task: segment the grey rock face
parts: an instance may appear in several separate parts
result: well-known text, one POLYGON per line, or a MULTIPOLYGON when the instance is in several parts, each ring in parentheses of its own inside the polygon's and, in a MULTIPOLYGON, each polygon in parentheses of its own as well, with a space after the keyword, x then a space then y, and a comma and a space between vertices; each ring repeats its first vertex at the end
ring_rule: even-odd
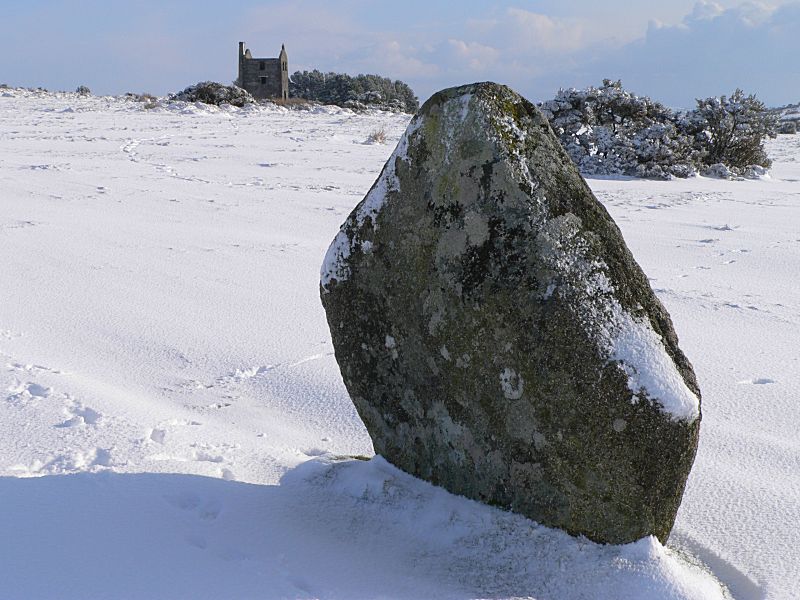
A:
POLYGON ((653 533, 665 542, 672 526, 697 447, 700 418, 699 390, 690 364, 680 349, 669 317, 625 245, 618 228, 584 182, 537 108, 504 86, 482 83, 445 90, 434 95, 418 112, 366 198, 351 213, 329 249, 322 268, 321 294, 344 382, 372 438, 376 452, 404 470, 458 494, 521 513, 541 523, 602 542, 625 543, 653 533))

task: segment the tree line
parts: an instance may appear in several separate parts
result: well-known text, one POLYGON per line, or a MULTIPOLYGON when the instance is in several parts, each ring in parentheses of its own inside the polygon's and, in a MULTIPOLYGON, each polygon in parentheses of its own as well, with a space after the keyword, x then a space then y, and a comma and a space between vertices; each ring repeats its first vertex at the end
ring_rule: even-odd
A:
POLYGON ((399 112, 414 113, 419 107, 419 102, 409 85, 401 81, 375 75, 360 74, 355 76, 332 72, 324 73, 317 70, 311 71, 297 71, 289 79, 289 93, 291 97, 352 108, 377 108, 399 112))

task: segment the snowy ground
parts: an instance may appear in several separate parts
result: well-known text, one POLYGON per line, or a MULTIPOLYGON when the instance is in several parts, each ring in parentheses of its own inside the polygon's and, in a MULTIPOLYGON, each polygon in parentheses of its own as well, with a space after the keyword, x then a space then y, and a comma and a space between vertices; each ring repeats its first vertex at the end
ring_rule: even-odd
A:
POLYGON ((732 182, 698 178, 674 182, 591 180, 668 309, 702 386, 704 417, 700 450, 668 549, 649 539, 624 547, 603 547, 544 528, 519 517, 459 498, 400 473, 379 458, 363 461, 341 457, 372 454, 371 444, 341 384, 318 294, 319 267, 325 250, 347 214, 369 188, 408 120, 383 113, 357 115, 336 109, 307 113, 270 109, 221 110, 178 104, 147 110, 141 103, 0 89, 0 512, 0 598, 506 598, 569 599, 723 598, 709 570, 740 600, 795 598, 800 574, 800 363, 800 136, 783 136, 769 145, 776 164, 770 180, 732 182), (388 144, 363 144, 369 133, 385 126, 388 144))

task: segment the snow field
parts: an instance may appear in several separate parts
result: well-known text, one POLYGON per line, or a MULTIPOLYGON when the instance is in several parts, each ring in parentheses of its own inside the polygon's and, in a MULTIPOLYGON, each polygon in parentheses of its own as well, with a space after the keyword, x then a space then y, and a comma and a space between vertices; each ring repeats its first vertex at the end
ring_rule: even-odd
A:
POLYGON ((449 494, 401 473, 379 458, 364 462, 340 457, 373 454, 370 442, 341 383, 318 294, 319 264, 343 220, 370 187, 408 122, 407 116, 322 109, 312 113, 263 108, 237 110, 162 103, 153 109, 119 99, 0 90, 0 417, 0 598, 725 598, 707 572, 710 568, 737 599, 791 599, 800 576, 797 525, 800 520, 800 405, 798 391, 800 220, 800 142, 784 135, 769 147, 776 164, 770 180, 731 182, 700 178, 668 182, 590 179, 591 186, 611 212, 672 318, 704 391, 701 445, 673 537, 666 549, 651 539, 623 547, 601 547, 449 494), (363 144, 371 131, 385 126, 389 144, 363 144))

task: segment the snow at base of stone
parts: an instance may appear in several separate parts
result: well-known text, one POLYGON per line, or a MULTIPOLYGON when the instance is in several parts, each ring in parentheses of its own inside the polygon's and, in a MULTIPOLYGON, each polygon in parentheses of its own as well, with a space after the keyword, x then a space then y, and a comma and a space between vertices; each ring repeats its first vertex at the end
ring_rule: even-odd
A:
MULTIPOLYGON (((399 192, 400 185, 396 172, 396 159, 408 160, 408 149, 410 136, 414 134, 422 124, 423 118, 415 117, 410 123, 384 167, 380 175, 355 213, 355 219, 349 217, 344 223, 326 252, 320 272, 320 282, 324 289, 333 279, 341 281, 349 277, 350 271, 346 261, 359 241, 355 236, 351 238, 349 231, 361 229, 367 217, 371 219, 373 230, 377 229, 377 216, 384 205, 389 192, 399 192)), ((370 241, 368 248, 373 247, 370 241)))
MULTIPOLYGON (((418 582, 437 581, 457 582, 461 589, 438 590, 430 597, 555 598, 606 600, 640 600, 648 598, 663 600, 722 600, 727 596, 715 578, 650 537, 625 545, 601 545, 541 525, 527 518, 454 495, 405 473, 378 456, 368 461, 338 461, 330 455, 310 460, 285 476, 281 485, 301 491, 294 496, 302 501, 296 510, 311 522, 325 522, 332 538, 338 534, 353 539, 371 539, 374 531, 381 531, 380 546, 374 547, 377 560, 386 553, 396 556, 398 561, 416 565, 413 575, 418 582)), ((399 589, 395 597, 406 597, 399 589)))

